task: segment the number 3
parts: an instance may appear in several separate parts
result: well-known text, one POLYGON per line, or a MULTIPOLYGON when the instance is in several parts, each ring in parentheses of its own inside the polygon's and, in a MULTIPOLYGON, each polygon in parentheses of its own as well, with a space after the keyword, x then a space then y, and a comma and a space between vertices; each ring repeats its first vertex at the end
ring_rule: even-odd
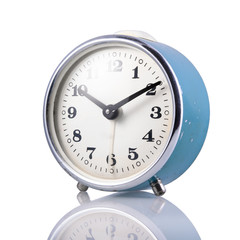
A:
POLYGON ((150 117, 154 119, 158 119, 161 118, 162 114, 161 113, 161 108, 157 106, 155 106, 151 109, 153 113, 149 115, 151 116, 150 117))

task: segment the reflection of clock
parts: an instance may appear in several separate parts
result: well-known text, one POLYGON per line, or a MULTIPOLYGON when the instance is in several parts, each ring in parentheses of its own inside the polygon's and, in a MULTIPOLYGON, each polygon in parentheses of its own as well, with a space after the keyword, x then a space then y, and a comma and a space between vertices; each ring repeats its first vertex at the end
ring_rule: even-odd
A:
POLYGON ((109 209, 97 209, 92 209, 83 213, 82 214, 81 218, 76 219, 68 228, 63 230, 60 238, 55 239, 68 239, 77 240, 84 239, 88 240, 115 239, 128 239, 134 240, 141 239, 158 240, 153 235, 141 222, 127 214, 109 209))
POLYGON ((193 162, 200 150, 204 141, 208 127, 209 111, 208 99, 205 87, 199 74, 190 62, 176 50, 145 37, 138 36, 129 36, 121 34, 100 37, 84 43, 75 49, 64 59, 55 72, 50 82, 47 92, 44 107, 44 124, 47 138, 54 155, 62 167, 81 184, 81 189, 85 186, 106 190, 112 190, 143 189, 151 185, 156 194, 164 193, 161 183, 167 184, 182 174, 193 162))
POLYGON ((116 194, 91 202, 86 203, 79 207, 73 210, 62 218, 57 224, 49 236, 48 240, 100 240, 104 239, 121 240, 169 240, 184 239, 199 240, 200 238, 194 227, 186 216, 177 208, 174 205, 162 198, 157 198, 153 195, 145 192, 141 193, 142 192, 134 193, 130 194, 116 194))

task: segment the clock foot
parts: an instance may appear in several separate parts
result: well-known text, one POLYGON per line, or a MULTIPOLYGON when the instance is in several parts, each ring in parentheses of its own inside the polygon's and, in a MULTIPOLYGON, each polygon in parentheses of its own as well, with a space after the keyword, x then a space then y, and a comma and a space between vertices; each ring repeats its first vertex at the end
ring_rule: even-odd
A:
POLYGON ((90 198, 87 192, 79 192, 77 196, 78 201, 80 205, 81 206, 85 204, 90 202, 90 198))
POLYGON ((78 182, 77 187, 81 192, 83 192, 87 191, 88 187, 88 186, 83 185, 82 183, 78 182))
POLYGON ((165 187, 159 178, 156 178, 150 182, 150 186, 151 186, 153 191, 156 196, 161 196, 166 192, 166 188, 165 187))

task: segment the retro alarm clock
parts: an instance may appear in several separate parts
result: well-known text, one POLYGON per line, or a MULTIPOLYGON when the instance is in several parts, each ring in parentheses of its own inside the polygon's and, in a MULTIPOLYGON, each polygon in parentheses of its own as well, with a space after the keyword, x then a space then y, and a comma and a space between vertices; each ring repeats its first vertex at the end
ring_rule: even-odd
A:
POLYGON ((151 187, 156 195, 162 195, 165 191, 165 185, 173 181, 186 171, 200 152, 206 136, 209 122, 209 102, 207 92, 201 76, 189 60, 179 52, 171 47, 158 42, 146 33, 134 31, 123 31, 115 34, 98 37, 85 42, 77 47, 66 56, 56 69, 50 81, 46 94, 44 104, 44 125, 46 137, 53 154, 62 168, 78 181, 79 190, 85 190, 89 187, 109 191, 117 191, 144 189, 151 187))

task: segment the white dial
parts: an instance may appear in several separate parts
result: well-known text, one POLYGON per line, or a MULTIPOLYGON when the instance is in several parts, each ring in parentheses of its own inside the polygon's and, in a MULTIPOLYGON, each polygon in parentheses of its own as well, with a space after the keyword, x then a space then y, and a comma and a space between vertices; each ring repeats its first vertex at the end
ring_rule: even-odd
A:
POLYGON ((159 65, 152 56, 139 48, 121 43, 105 44, 88 48, 69 61, 67 69, 63 69, 53 86, 49 107, 48 119, 50 123, 50 134, 55 147, 58 153, 68 165, 86 179, 105 183, 110 180, 112 185, 119 181, 136 178, 151 168, 162 155, 171 137, 174 119, 174 99, 172 89, 163 67, 159 65))

